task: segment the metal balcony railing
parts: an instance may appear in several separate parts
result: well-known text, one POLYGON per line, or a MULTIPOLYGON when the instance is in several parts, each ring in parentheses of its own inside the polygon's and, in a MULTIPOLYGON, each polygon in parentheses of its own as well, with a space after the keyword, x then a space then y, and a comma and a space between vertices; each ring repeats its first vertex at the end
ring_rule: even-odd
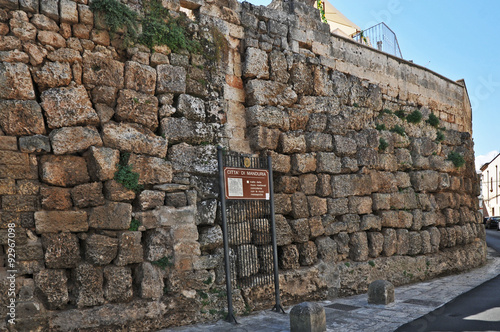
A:
POLYGON ((368 29, 361 31, 352 38, 361 43, 377 49, 380 51, 391 54, 398 57, 403 58, 396 35, 384 22, 382 22, 368 29))

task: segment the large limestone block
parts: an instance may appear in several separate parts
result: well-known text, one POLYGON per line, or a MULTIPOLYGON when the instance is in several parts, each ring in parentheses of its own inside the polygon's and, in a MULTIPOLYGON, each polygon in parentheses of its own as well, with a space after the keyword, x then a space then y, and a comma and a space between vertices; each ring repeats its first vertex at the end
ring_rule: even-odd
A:
POLYGON ((129 159, 129 165, 132 165, 132 171, 139 173, 139 177, 138 184, 158 184, 171 183, 173 175, 171 163, 161 158, 132 154, 129 159))
POLYGON ((47 233, 42 235, 42 242, 45 255, 45 263, 46 267, 51 269, 68 268, 72 268, 76 267, 81 259, 80 256, 80 246, 79 241, 76 235, 72 233, 47 233))
POLYGON ((96 234, 92 234, 85 240, 84 245, 85 259, 89 262, 95 265, 105 265, 110 264, 112 260, 116 257, 118 250, 118 239, 103 235, 96 234))
POLYGON ((103 127, 103 141, 105 146, 121 150, 123 152, 130 152, 155 156, 162 158, 166 156, 168 145, 166 140, 160 136, 156 136, 153 132, 145 128, 138 124, 128 123, 120 123, 108 122, 103 127))
POLYGON ((177 108, 177 112, 185 117, 189 120, 196 121, 201 121, 201 122, 205 121, 206 116, 205 109, 205 105, 203 100, 199 98, 189 95, 185 94, 181 94, 178 99, 177 108))
POLYGON ((68 232, 86 232, 88 229, 87 212, 83 211, 37 211, 34 215, 36 232, 39 234, 61 232, 59 231, 68 232))
POLYGON ((77 2, 76 2, 72 0, 60 0, 59 2, 60 18, 61 22, 66 23, 73 24, 78 23, 78 15, 77 2))
POLYGON ((124 89, 125 90, 120 90, 117 102, 115 117, 118 121, 132 122, 141 124, 152 131, 155 131, 158 126, 158 99, 154 96, 135 91, 134 90, 124 89))
POLYGON ((119 162, 120 154, 118 150, 113 149, 105 147, 99 147, 91 146, 89 150, 88 159, 88 167, 91 178, 94 180, 104 181, 113 179, 116 171, 118 170, 117 165, 119 162))
POLYGON ((58 88, 52 88, 44 91, 41 95, 41 105, 44 110, 49 128, 56 128, 83 125, 99 125, 99 118, 96 112, 92 107, 90 100, 84 87, 80 85, 73 85, 73 86, 58 88))
POLYGON ((135 90, 144 93, 154 95, 156 86, 156 81, 157 77, 156 70, 146 65, 133 61, 127 61, 125 65, 125 88, 135 90))
POLYGON ((26 135, 45 134, 45 127, 41 107, 35 101, 1 100, 0 103, 0 126, 6 135, 26 135))
POLYGON ((155 266, 148 262, 144 262, 138 266, 135 271, 136 281, 139 291, 139 297, 147 299, 159 299, 163 294, 164 283, 159 268, 155 266))
POLYGON ((156 91, 158 94, 165 93, 185 93, 186 89, 186 72, 185 68, 177 66, 173 66, 168 64, 157 65, 157 82, 156 91))
POLYGON ((268 56, 266 52, 262 50, 252 47, 247 47, 245 53, 245 61, 244 65, 243 72, 244 77, 249 78, 269 79, 269 73, 268 56))
POLYGON ((125 65, 122 63, 113 59, 105 54, 101 53, 93 53, 86 50, 83 56, 83 84, 90 86, 108 86, 120 88, 123 88, 124 84, 124 69, 125 65))
POLYGON ((161 120, 161 132, 169 142, 169 143, 174 144, 185 142, 191 144, 209 143, 213 141, 215 135, 213 126, 212 125, 201 122, 192 121, 185 118, 180 118, 166 117, 161 120))
POLYGON ((66 86, 70 84, 72 77, 72 73, 71 68, 69 63, 52 62, 48 62, 38 70, 33 73, 33 78, 37 85, 40 90, 44 90, 48 88, 52 88, 57 87, 66 86))
POLYGON ((105 267, 103 272, 104 280, 104 295, 106 299, 111 302, 127 302, 131 300, 133 295, 132 282, 132 273, 130 267, 122 267, 114 266, 110 265, 105 267))
POLYGON ((27 65, 22 63, 14 63, 2 62, 0 65, 0 98, 5 99, 31 100, 35 98, 35 93, 29 69, 27 65))
POLYGON ((90 178, 88 174, 86 162, 84 158, 75 156, 63 156, 43 155, 40 161, 41 167, 41 178, 43 182, 53 185, 65 187, 68 187, 84 183, 89 182, 90 178))
POLYGON ((144 241, 145 245, 144 250, 145 255, 145 259, 149 261, 157 261, 165 257, 172 256, 173 252, 173 241, 171 233, 169 228, 155 228, 157 229, 152 229, 145 232, 145 237, 144 241))
POLYGON ((85 151, 91 146, 102 146, 102 140, 96 128, 92 127, 64 127, 52 131, 49 136, 54 154, 58 155, 63 154, 72 154, 85 151))
POLYGON ((44 269, 34 275, 35 286, 41 296, 43 301, 47 306, 47 308, 52 310, 64 308, 69 301, 67 282, 68 281, 65 270, 44 269))
POLYGON ((186 143, 181 143, 170 147, 168 155, 168 159, 172 164, 173 170, 178 171, 189 172, 208 175, 211 174, 216 174, 217 169, 216 148, 214 145, 208 145, 192 146, 186 143))
POLYGON ((114 262, 116 266, 123 266, 131 264, 139 263, 143 262, 143 248, 141 243, 141 239, 142 233, 138 231, 126 231, 120 233, 118 237, 119 244, 119 248, 117 257, 114 262))
POLYGON ((289 127, 289 118, 287 113, 283 111, 276 107, 270 106, 264 106, 256 105, 246 109, 246 116, 247 126, 265 126, 271 128, 276 128, 280 129, 284 131, 288 131, 289 127))
POLYGON ((39 31, 37 36, 37 40, 42 44, 47 47, 60 48, 62 48, 66 46, 66 41, 62 35, 56 32, 50 31, 39 31))
POLYGON ((245 87, 248 105, 252 106, 255 105, 267 105, 274 106, 278 105, 285 106, 289 106, 293 104, 297 101, 298 97, 296 92, 292 90, 292 88, 284 84, 272 81, 256 79, 249 81, 245 87))
POLYGON ((71 195, 73 202, 76 207, 83 208, 95 206, 104 205, 106 201, 103 194, 103 186, 101 182, 96 182, 92 183, 89 183, 76 186, 71 190, 71 195))
POLYGON ((74 280, 76 281, 76 304, 78 308, 93 306, 103 304, 104 300, 103 287, 103 272, 102 267, 95 267, 88 263, 81 263, 73 271, 74 280))
POLYGON ((297 269, 300 267, 299 260, 299 253, 296 245, 290 244, 292 245, 289 245, 283 246, 279 248, 279 262, 280 268, 285 269, 297 269))
POLYGON ((89 227, 97 229, 122 230, 128 230, 131 222, 132 214, 132 205, 127 203, 115 202, 109 202, 105 205, 96 207, 91 209, 89 213, 89 227))

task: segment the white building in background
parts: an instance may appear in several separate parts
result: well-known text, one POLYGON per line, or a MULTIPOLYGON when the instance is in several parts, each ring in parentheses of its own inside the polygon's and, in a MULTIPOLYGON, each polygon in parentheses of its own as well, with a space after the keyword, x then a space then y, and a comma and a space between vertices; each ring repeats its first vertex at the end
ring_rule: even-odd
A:
POLYGON ((483 203, 482 208, 484 217, 496 216, 500 216, 500 155, 499 153, 492 161, 481 166, 481 194, 483 203))

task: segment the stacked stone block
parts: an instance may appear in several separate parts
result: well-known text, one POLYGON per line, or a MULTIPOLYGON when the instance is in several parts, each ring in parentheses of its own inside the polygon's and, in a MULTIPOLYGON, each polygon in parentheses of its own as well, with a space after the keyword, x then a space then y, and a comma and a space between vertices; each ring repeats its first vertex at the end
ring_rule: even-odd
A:
MULTIPOLYGON (((298 1, 273 3, 270 8, 232 1, 171 0, 160 2, 176 17, 182 7, 195 15, 189 27, 195 39, 207 38, 216 44, 220 55, 215 62, 201 54, 171 50, 163 45, 152 50, 140 45, 122 48, 121 31, 111 34, 86 0, 0 0, 0 257, 4 263, 9 223, 16 225, 17 302, 21 329, 87 329, 106 328, 150 330, 220 317, 225 307, 222 231, 217 199, 216 144, 236 152, 270 154, 273 161, 278 252, 283 301, 289 304, 367 290, 368 281, 384 278, 398 284, 415 281, 409 275, 423 279, 476 266, 484 261, 484 232, 477 214, 477 179, 474 172, 470 116, 463 86, 413 65, 329 34, 328 26, 320 22, 317 10, 298 1), (139 177, 135 188, 126 188, 115 176, 125 161, 139 177), (401 109, 406 115, 419 109, 424 121, 414 125, 393 114, 401 109), (464 156, 467 165, 457 169, 447 157, 451 151, 464 156), (442 128, 436 129, 425 122, 433 112, 441 119, 442 128), (405 136, 391 131, 396 125, 405 129, 405 136), (438 130, 444 132, 444 140, 437 140, 438 130)), ((244 229, 245 238, 230 238, 232 269, 245 278, 272 272, 268 218, 251 219, 228 226, 244 229), (252 265, 235 265, 244 255, 257 263, 252 265)), ((273 305, 272 285, 232 290, 237 313, 273 305)), ((139 13, 142 7, 134 1, 123 2, 139 13)), ((2 276, 0 291, 5 294, 8 285, 2 276)), ((5 275, 6 264, 0 265, 0 276, 5 275)))

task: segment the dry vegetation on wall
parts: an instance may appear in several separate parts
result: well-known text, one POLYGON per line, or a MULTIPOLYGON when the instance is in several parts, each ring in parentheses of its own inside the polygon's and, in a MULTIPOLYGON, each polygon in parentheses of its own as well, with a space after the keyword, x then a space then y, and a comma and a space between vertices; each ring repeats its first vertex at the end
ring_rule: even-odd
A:
MULTIPOLYGON (((273 161, 278 249, 282 300, 287 304, 364 292, 371 281, 385 278, 398 285, 472 268, 485 262, 485 236, 477 211, 477 179, 474 173, 472 142, 464 109, 464 87, 422 69, 330 35, 328 26, 322 23, 317 10, 299 2, 276 3, 276 10, 230 0, 142 0, 44 0, 36 1, 0 0, 0 246, 0 294, 7 294, 10 284, 5 277, 9 234, 15 232, 17 325, 9 329, 21 331, 39 328, 56 331, 149 330, 222 318, 226 313, 221 220, 217 202, 216 145, 246 153, 271 154, 273 161)), ((237 315, 273 306, 273 285, 262 287, 235 287, 233 301, 237 315)), ((230 227, 250 229, 246 238, 232 239, 234 260, 245 249, 263 255, 252 243, 255 221, 245 220, 230 227)), ((0 314, 5 316, 9 297, 0 296, 0 314)), ((258 269, 249 269, 244 277, 255 278, 258 269)), ((7 329, 7 322, 1 321, 0 330, 7 329)), ((264 215, 258 222, 269 225, 264 215)))

